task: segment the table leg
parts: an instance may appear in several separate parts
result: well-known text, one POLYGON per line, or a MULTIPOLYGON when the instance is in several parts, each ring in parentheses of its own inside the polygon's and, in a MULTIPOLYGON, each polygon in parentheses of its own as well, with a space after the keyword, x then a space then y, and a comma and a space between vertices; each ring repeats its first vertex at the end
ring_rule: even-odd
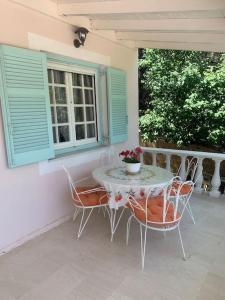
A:
POLYGON ((115 208, 110 209, 110 217, 111 233, 111 241, 113 241, 114 234, 117 228, 123 214, 125 209, 125 207, 123 207, 121 211, 122 212, 118 212, 118 209, 113 209, 115 208), (117 217, 118 214, 118 219, 117 217))

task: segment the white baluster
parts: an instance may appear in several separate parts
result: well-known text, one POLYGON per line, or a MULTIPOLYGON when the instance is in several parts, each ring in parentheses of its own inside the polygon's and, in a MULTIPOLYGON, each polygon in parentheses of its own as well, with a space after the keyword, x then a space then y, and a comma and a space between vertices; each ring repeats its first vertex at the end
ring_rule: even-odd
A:
POLYGON ((152 153, 152 163, 155 167, 156 165, 156 153, 152 153))
POLYGON ((171 155, 170 154, 166 154, 166 169, 169 171, 171 171, 170 160, 171 162, 171 155))
POLYGON ((198 158, 198 164, 197 169, 194 180, 195 184, 195 191, 199 193, 201 193, 203 189, 202 190, 203 176, 203 168, 202 161, 203 163, 203 158, 198 158))
POLYGON ((219 188, 221 183, 220 174, 220 166, 221 160, 214 159, 215 163, 215 167, 214 174, 212 178, 211 185, 212 183, 212 189, 209 194, 212 197, 216 197, 216 198, 220 196, 220 193, 219 188))
POLYGON ((181 159, 181 165, 179 175, 180 176, 182 180, 186 180, 186 156, 183 156, 182 154, 181 159))

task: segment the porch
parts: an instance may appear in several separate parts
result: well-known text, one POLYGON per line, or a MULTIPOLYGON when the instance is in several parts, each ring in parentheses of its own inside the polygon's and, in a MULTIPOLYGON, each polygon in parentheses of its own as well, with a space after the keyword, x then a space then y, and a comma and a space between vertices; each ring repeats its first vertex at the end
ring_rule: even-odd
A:
POLYGON ((80 240, 76 240, 77 224, 72 223, 73 206, 62 164, 69 168, 75 180, 85 177, 98 167, 101 154, 113 150, 116 155, 123 149, 138 146, 138 70, 137 49, 143 47, 225 52, 225 3, 219 0, 200 0, 197 6, 195 0, 188 1, 172 0, 169 5, 167 0, 153 1, 149 6, 149 0, 132 1, 128 0, 106 0, 102 1, 84 0, 46 0, 38 1, 16 0, 2 0, 0 12, 0 28, 4 28, 0 38, 0 95, 5 110, 0 117, 0 294, 0 300, 70 300, 74 299, 133 300, 146 299, 205 300, 224 299, 225 261, 225 199, 220 187, 224 180, 220 172, 225 160, 224 154, 192 152, 169 149, 143 148, 150 158, 150 164, 157 165, 159 155, 163 156, 163 167, 171 172, 171 160, 174 155, 180 157, 181 164, 180 175, 184 178, 186 157, 194 157, 199 163, 196 175, 199 179, 195 187, 191 202, 196 221, 195 226, 186 214, 181 224, 185 248, 189 256, 186 262, 182 260, 176 232, 168 232, 165 238, 161 233, 148 232, 145 270, 141 272, 140 259, 139 227, 132 223, 129 245, 125 244, 126 224, 129 212, 125 213, 116 232, 114 241, 110 243, 110 227, 108 219, 96 212, 91 218, 80 240), (113 113, 108 108, 111 104, 107 81, 107 71, 118 71, 116 79, 119 91, 123 96, 113 113), (79 27, 86 27, 89 31, 84 47, 74 48, 75 30, 79 27), (65 150, 60 143, 59 126, 67 126, 72 134, 65 150), (209 187, 204 181, 204 159, 212 159, 215 167, 209 178, 209 187), (61 106, 62 111, 66 107, 71 114, 66 123, 58 119, 57 110, 61 106), (55 95, 61 88, 71 96, 58 99, 55 95), (114 117, 116 134, 112 137, 112 116, 114 117), (73 90, 81 91, 82 96, 77 95, 73 98, 73 90), (122 111, 122 116, 115 118, 118 111, 122 111), (36 99, 29 107, 30 99, 36 99))
POLYGON ((205 195, 194 195, 191 201, 196 218, 196 225, 192 224, 187 214, 182 223, 181 227, 187 252, 190 257, 185 263, 181 258, 181 250, 178 243, 177 232, 169 232, 165 238, 159 233, 149 232, 147 245, 146 268, 142 273, 140 266, 140 240, 139 226, 133 222, 129 245, 125 245, 125 234, 126 222, 128 215, 124 216, 116 233, 114 242, 110 243, 109 221, 101 214, 95 214, 91 219, 83 235, 79 241, 74 238, 78 225, 75 226, 69 221, 50 231, 32 240, 0 258, 0 281, 1 285, 0 294, 1 299, 19 300, 50 299, 58 300, 91 299, 125 300, 147 299, 167 299, 188 300, 192 299, 203 300, 224 299, 225 261, 225 236, 224 232, 225 220, 225 213, 224 198, 212 199, 205 195))

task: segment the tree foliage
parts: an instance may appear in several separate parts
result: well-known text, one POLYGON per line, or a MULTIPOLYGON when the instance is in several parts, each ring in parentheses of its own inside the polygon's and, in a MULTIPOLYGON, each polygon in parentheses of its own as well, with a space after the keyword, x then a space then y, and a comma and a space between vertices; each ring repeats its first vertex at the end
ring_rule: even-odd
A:
POLYGON ((144 140, 155 141, 159 139, 181 145, 197 144, 202 145, 225 146, 225 55, 217 53, 170 50, 147 49, 141 51, 141 57, 139 60, 140 84, 140 123, 139 121, 141 135, 144 140))

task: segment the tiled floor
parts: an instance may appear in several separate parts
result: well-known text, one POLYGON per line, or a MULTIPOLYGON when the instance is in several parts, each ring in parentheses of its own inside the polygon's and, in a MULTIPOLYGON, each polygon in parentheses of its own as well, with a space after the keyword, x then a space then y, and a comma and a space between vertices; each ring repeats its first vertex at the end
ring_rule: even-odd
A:
POLYGON ((183 221, 182 228, 184 242, 190 257, 186 262, 181 259, 181 252, 177 232, 168 233, 165 239, 161 233, 153 232, 148 233, 148 239, 145 269, 142 273, 140 266, 140 242, 139 229, 136 223, 132 223, 129 247, 125 245, 125 228, 127 216, 124 217, 117 232, 113 244, 109 238, 109 222, 100 214, 94 215, 80 240, 76 240, 74 224, 68 222, 49 232, 31 241, 0 258, 0 300, 76 300, 94 299, 121 300, 164 300, 168 299, 177 300, 218 300, 225 299, 225 198, 217 200, 204 196, 199 197, 193 196, 192 205, 196 218, 197 224, 193 225, 187 215, 183 221))

